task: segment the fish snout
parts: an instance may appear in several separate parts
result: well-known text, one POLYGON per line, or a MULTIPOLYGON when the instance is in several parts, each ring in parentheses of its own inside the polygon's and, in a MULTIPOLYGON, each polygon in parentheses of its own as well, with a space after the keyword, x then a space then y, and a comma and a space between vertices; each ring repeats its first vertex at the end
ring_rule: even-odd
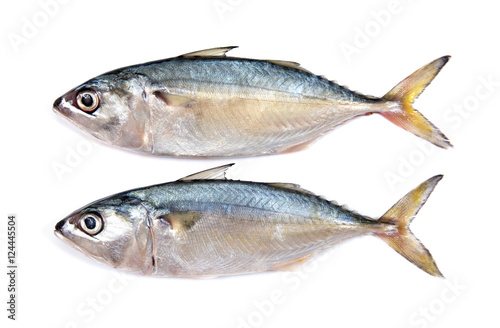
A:
POLYGON ((76 97, 75 91, 71 91, 56 99, 53 104, 53 111, 57 112, 66 116, 71 113, 71 109, 76 97))
POLYGON ((66 99, 64 94, 63 96, 62 96, 58 98, 54 101, 52 110, 57 113, 59 114, 63 114, 65 117, 65 112, 66 114, 67 110, 65 107, 65 103, 66 99))
POLYGON ((66 219, 64 219, 60 221, 56 224, 55 228, 55 231, 61 232, 66 222, 66 219))
POLYGON ((58 107, 59 107, 63 100, 63 96, 62 96, 57 99, 55 101, 53 105, 54 110, 58 107))

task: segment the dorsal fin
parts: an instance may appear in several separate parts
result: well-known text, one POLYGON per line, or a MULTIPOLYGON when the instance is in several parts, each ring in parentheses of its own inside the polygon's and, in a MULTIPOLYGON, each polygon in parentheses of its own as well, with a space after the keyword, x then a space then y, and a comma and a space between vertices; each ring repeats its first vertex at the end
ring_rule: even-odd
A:
POLYGON ((226 57, 226 53, 231 50, 235 48, 237 48, 237 46, 227 46, 229 47, 224 47, 212 48, 193 52, 181 55, 180 57, 226 57))
POLYGON ((302 188, 301 186, 297 184, 287 183, 266 183, 266 185, 278 188, 292 190, 297 191, 303 193, 312 195, 317 196, 316 194, 312 192, 302 188))
POLYGON ((226 175, 225 177, 226 172, 230 167, 234 165, 234 163, 224 165, 220 166, 209 169, 196 173, 187 176, 176 181, 181 181, 202 180, 226 180, 226 175))
MULTIPOLYGON (((221 47, 206 49, 198 51, 188 53, 178 56, 183 58, 198 57, 226 57, 226 53, 233 49, 239 46, 228 46, 226 47, 221 47)), ((312 74, 311 72, 301 67, 299 63, 290 61, 280 60, 263 60, 270 63, 281 66, 286 67, 297 69, 312 74)))
POLYGON ((281 66, 288 67, 300 70, 312 74, 311 72, 300 66, 300 64, 296 62, 281 60, 264 60, 270 63, 275 64, 281 66))

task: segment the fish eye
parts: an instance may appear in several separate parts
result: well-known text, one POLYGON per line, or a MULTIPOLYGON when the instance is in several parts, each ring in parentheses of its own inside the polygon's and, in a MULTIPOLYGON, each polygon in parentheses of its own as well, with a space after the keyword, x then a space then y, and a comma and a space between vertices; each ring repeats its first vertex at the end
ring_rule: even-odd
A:
POLYGON ((104 224, 102 217, 97 213, 85 213, 85 214, 81 216, 79 223, 80 228, 86 233, 90 235, 91 236, 95 235, 102 231, 104 224))
POLYGON ((92 113, 98 108, 99 104, 99 98, 97 94, 94 90, 88 89, 82 91, 78 93, 76 100, 78 107, 83 111, 87 113, 92 113))

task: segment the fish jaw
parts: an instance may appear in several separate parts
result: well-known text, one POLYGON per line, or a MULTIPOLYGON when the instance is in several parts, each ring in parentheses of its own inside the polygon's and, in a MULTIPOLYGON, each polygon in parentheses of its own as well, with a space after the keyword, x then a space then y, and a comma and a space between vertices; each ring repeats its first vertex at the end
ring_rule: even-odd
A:
POLYGON ((90 258, 109 265, 110 264, 102 255, 98 250, 98 247, 88 247, 90 246, 88 242, 85 242, 85 235, 76 228, 76 219, 74 215, 72 215, 58 222, 55 228, 54 233, 58 238, 68 245, 89 257, 90 258), (87 244, 87 247, 82 246, 87 244))
POLYGON ((66 243, 72 247, 80 251, 80 252, 84 252, 78 245, 69 239, 70 238, 65 237, 61 231, 56 229, 54 232, 55 236, 57 237, 65 243, 66 243))
POLYGON ((73 104, 76 92, 77 91, 71 91, 66 94, 60 97, 54 102, 53 106, 53 110, 56 114, 60 115, 68 120, 73 124, 78 127, 79 130, 84 132, 102 141, 106 142, 106 140, 99 134, 94 131, 90 130, 85 127, 93 125, 94 116, 86 115, 74 107, 73 104))
POLYGON ((102 257, 94 255, 88 252, 77 244, 76 242, 64 235, 62 231, 56 229, 54 232, 55 236, 63 242, 71 247, 75 249, 89 258, 93 260, 95 260, 105 264, 110 265, 109 264, 102 260, 102 257))

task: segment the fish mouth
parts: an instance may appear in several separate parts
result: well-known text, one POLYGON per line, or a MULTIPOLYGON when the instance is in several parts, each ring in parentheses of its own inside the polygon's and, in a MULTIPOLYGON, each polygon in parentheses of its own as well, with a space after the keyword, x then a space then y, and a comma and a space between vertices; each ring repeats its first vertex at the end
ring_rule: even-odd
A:
MULTIPOLYGON (((64 235, 60 229, 57 229, 61 222, 63 222, 64 225, 64 220, 61 220, 56 226, 56 230, 54 230, 54 232, 55 236, 68 245, 83 253, 88 255, 82 247, 81 247, 75 242, 69 238, 64 235)), ((62 225, 59 227, 62 228, 62 225)))
POLYGON ((64 220, 62 220, 58 222, 55 227, 54 233, 56 236, 57 237, 65 242, 67 242, 73 244, 74 244, 70 239, 65 236, 62 232, 64 226, 66 221, 64 220))
POLYGON ((53 108, 55 111, 57 107, 58 108, 62 102, 63 100, 63 96, 59 97, 58 100, 57 98, 53 104, 53 108))
POLYGON ((65 237, 59 230, 54 230, 54 233, 56 236, 57 237, 61 240, 63 240, 65 242, 69 242, 70 240, 65 237))
POLYGON ((54 232, 55 236, 66 244, 87 256, 91 258, 102 262, 104 257, 100 253, 94 254, 91 249, 86 249, 84 245, 80 245, 77 239, 72 238, 73 235, 71 231, 71 224, 72 226, 71 220, 74 216, 72 215, 60 221, 56 224, 54 232))
POLYGON ((56 237, 57 237, 66 244, 73 248, 87 257, 94 260, 113 266, 113 264, 108 262, 106 258, 103 255, 99 254, 95 254, 84 248, 77 243, 73 240, 67 237, 59 230, 54 230, 54 233, 56 237))
POLYGON ((67 102, 65 96, 62 96, 60 97, 54 101, 53 106, 53 111, 65 117, 70 117, 71 113, 71 111, 69 107, 68 109, 67 102))
POLYGON ((64 219, 60 221, 56 224, 55 229, 55 231, 59 231, 62 230, 63 227, 66 221, 65 219, 64 219))
POLYGON ((75 111, 75 107, 72 105, 75 103, 76 99, 76 90, 72 90, 64 94, 55 100, 53 104, 53 110, 57 113, 61 114, 66 117, 70 118, 74 115, 73 111, 75 111))
POLYGON ((73 247, 74 247, 78 246, 71 240, 65 236, 64 235, 60 230, 54 230, 54 232, 55 236, 59 238, 59 239, 73 247))
POLYGON ((72 240, 64 235, 64 233, 62 232, 65 225, 67 221, 65 218, 57 223, 55 227, 54 234, 61 240, 69 244, 74 247, 79 248, 77 244, 72 240))

